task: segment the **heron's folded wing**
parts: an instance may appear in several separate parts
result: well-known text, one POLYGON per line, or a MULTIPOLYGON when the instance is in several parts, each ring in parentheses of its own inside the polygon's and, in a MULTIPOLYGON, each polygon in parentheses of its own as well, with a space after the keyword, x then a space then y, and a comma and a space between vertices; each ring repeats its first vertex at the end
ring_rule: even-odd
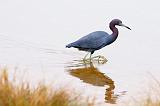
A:
POLYGON ((94 32, 87 35, 83 37, 75 42, 74 43, 75 46, 81 48, 96 49, 98 49, 104 46, 106 45, 104 44, 108 44, 106 43, 110 41, 107 41, 111 39, 109 39, 110 35, 105 32, 99 31, 96 32, 94 32))

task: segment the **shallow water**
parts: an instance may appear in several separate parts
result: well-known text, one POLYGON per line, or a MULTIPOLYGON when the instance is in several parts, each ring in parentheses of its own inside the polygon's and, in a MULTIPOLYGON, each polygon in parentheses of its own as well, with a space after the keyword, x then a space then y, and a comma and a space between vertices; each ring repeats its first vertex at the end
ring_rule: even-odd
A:
MULTIPOLYGON (((96 97, 97 103, 102 104, 106 103, 109 104, 119 104, 124 102, 133 97, 138 97, 140 92, 147 89, 149 86, 151 76, 149 75, 150 70, 145 70, 140 67, 135 65, 125 64, 122 61, 118 64, 107 57, 108 62, 99 61, 93 58, 92 63, 83 61, 82 59, 86 52, 81 52, 75 49, 71 49, 63 48, 56 50, 56 48, 49 48, 49 46, 41 45, 33 43, 29 43, 24 41, 17 41, 9 39, 5 40, 3 36, 3 41, 1 37, 1 44, 0 48, 1 53, 0 56, 1 58, 0 62, 1 66, 6 66, 10 69, 9 72, 11 80, 15 72, 18 78, 19 79, 23 79, 28 81, 34 86, 40 82, 44 82, 47 84, 53 84, 54 87, 66 86, 70 88, 76 89, 77 91, 82 92, 82 95, 92 97, 90 98, 96 97)), ((159 72, 155 70, 151 72, 157 78, 159 78, 159 72)))

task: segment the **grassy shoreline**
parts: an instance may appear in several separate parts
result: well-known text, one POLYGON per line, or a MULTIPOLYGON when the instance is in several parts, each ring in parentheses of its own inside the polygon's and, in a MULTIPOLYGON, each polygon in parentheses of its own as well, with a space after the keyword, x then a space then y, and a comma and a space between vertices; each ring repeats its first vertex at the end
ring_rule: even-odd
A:
POLYGON ((14 84, 14 82, 9 80, 8 77, 8 72, 6 68, 0 70, 0 106, 93 106, 94 104, 94 102, 89 102, 87 98, 86 99, 82 98, 80 94, 76 93, 70 89, 70 90, 64 88, 56 90, 52 89, 51 87, 41 83, 35 88, 34 89, 30 87, 29 83, 25 82, 23 82, 17 85, 18 84, 14 84))
MULTIPOLYGON (((24 81, 21 82, 17 84, 15 82, 16 80, 16 75, 12 75, 15 77, 14 79, 13 77, 14 81, 10 81, 8 76, 8 72, 6 68, 2 68, 4 69, 0 69, 0 106, 96 106, 95 100, 94 99, 90 101, 90 98, 86 98, 82 97, 80 93, 78 93, 72 89, 70 89, 67 87, 63 87, 59 89, 55 90, 50 86, 48 86, 42 83, 38 84, 35 88, 31 87, 29 83, 24 81)), ((146 97, 145 95, 144 98, 136 98, 136 99, 124 104, 124 106, 160 106, 160 82, 153 77, 153 81, 150 92, 146 93, 146 97), (154 95, 154 99, 153 97, 154 95)), ((107 106, 110 104, 107 104, 103 106, 107 106)))

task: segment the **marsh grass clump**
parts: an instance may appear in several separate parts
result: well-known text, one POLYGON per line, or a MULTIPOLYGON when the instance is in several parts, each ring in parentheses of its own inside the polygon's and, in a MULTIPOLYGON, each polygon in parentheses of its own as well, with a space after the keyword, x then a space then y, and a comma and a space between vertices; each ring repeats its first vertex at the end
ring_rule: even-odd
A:
POLYGON ((149 96, 145 96, 147 97, 143 100, 142 99, 141 105, 146 106, 160 106, 160 81, 158 80, 150 73, 151 77, 152 77, 153 81, 150 86, 149 90, 147 94, 149 96))
MULTIPOLYGON (((0 106, 92 106, 94 105, 94 101, 90 103, 89 103, 88 99, 84 100, 86 99, 82 98, 80 94, 77 94, 71 90, 70 90, 63 88, 56 90, 55 90, 50 86, 46 86, 45 84, 41 83, 36 87, 35 88, 31 87, 29 83, 27 82, 23 82, 19 84, 15 84, 15 82, 9 80, 7 69, 6 68, 0 70, 0 106)), ((14 79, 16 79, 15 77, 14 79)))
POLYGON ((149 87, 144 89, 145 91, 144 90, 141 97, 141 93, 139 98, 132 98, 132 99, 129 105, 126 106, 160 106, 160 81, 158 80, 150 73, 151 78, 150 79, 150 83, 149 85, 151 86, 147 86, 149 87))

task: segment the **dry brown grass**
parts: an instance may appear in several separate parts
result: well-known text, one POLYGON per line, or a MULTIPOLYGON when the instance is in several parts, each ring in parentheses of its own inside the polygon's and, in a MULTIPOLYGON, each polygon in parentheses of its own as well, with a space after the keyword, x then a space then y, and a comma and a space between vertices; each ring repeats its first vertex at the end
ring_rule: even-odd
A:
POLYGON ((64 88, 57 90, 53 90, 53 88, 49 86, 43 85, 45 84, 40 84, 35 88, 34 89, 30 87, 29 83, 25 82, 23 82, 20 84, 16 84, 8 79, 8 74, 7 69, 1 69, 0 72, 0 106, 93 106, 94 104, 94 102, 90 103, 89 102, 86 98, 86 100, 81 97, 80 94, 73 93, 71 90, 68 90, 64 88))
MULTIPOLYGON (((94 100, 90 102, 89 101, 87 98, 85 99, 78 93, 73 92, 73 91, 71 88, 70 91, 67 87, 67 89, 64 87, 60 89, 56 90, 53 89, 53 87, 49 86, 44 85, 46 84, 41 83, 36 87, 34 88, 29 85, 29 83, 25 82, 21 82, 20 84, 16 84, 15 81, 16 78, 12 78, 14 79, 14 81, 10 81, 8 77, 8 73, 6 68, 2 69, 0 69, 0 106, 94 106, 95 104, 94 100)), ((146 95, 142 100, 142 98, 136 99, 138 98, 135 99, 131 102, 127 104, 124 104, 124 106, 160 106, 160 81, 159 81, 154 77, 152 76, 153 81, 150 87, 151 87, 149 91, 150 92, 146 92, 145 91, 146 95)), ((15 75, 12 76, 16 77, 15 75)))

